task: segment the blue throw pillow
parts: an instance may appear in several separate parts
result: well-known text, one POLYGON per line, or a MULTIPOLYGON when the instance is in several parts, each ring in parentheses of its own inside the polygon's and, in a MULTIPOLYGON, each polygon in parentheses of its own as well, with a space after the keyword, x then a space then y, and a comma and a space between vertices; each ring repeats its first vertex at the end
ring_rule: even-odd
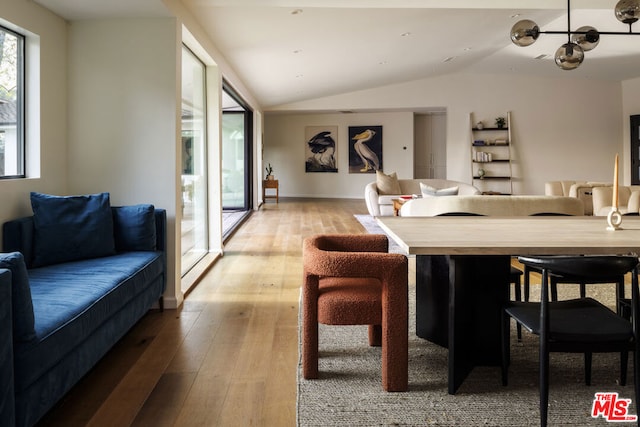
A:
POLYGON ((23 256, 20 252, 12 252, 10 253, 0 253, 0 268, 11 270, 12 276, 12 310, 13 338, 15 342, 23 342, 31 340, 35 337, 34 322, 34 314, 30 288, 27 270, 23 256))
POLYGON ((156 236, 155 209, 153 205, 149 204, 139 204, 140 205, 114 207, 113 210, 115 245, 117 251, 152 251, 156 250, 156 236))
POLYGON ((112 214, 110 204, 109 193, 74 196, 55 196, 31 192, 31 202, 34 215, 34 252, 33 267, 36 267, 75 260, 112 255, 115 251, 112 214))

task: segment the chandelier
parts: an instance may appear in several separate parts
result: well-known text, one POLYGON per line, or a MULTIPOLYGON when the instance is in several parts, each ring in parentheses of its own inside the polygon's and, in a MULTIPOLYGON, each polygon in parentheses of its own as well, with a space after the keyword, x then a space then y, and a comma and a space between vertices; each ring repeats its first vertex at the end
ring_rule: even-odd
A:
POLYGON ((555 62, 562 70, 574 70, 584 61, 584 52, 592 50, 598 45, 601 35, 640 35, 640 33, 634 33, 631 27, 640 17, 640 0, 620 0, 616 5, 614 10, 616 18, 621 22, 629 25, 629 32, 600 32, 591 26, 583 26, 571 32, 571 13, 570 0, 567 0, 567 31, 541 31, 536 23, 527 19, 517 22, 511 29, 510 36, 513 43, 521 47, 529 46, 537 40, 540 34, 567 34, 568 42, 558 48, 555 54, 555 62))

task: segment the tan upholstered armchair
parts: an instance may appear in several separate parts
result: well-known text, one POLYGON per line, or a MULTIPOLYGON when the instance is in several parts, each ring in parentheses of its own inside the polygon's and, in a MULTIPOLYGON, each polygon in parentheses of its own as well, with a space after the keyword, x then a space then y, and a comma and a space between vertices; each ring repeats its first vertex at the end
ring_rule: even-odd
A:
POLYGON ((369 325, 369 345, 382 347, 382 386, 387 391, 406 391, 408 386, 408 269, 407 258, 403 255, 388 253, 388 241, 386 235, 318 235, 305 239, 303 246, 303 265, 304 269, 302 335, 302 369, 304 379, 318 379, 318 323, 333 325, 369 325))
MULTIPOLYGON (((640 207, 640 186, 634 185, 630 186, 618 186, 618 209, 623 214, 639 213, 640 207)), ((600 216, 607 216, 611 210, 613 201, 613 186, 593 188, 593 215, 600 216)))
POLYGON ((611 187, 612 183, 578 181, 567 180, 563 181, 550 181, 545 183, 545 195, 573 197, 577 198, 583 201, 584 205, 584 215, 594 215, 593 208, 593 189, 596 187, 611 187))

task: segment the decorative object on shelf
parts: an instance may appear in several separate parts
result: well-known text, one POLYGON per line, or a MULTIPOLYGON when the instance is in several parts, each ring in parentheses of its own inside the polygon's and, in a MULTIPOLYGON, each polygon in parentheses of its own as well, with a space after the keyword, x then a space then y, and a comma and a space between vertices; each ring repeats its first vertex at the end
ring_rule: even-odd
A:
POLYGON ((618 165, 619 159, 618 154, 616 154, 614 168, 613 194, 612 201, 612 208, 607 217, 607 221, 608 225, 607 230, 615 231, 621 229, 622 216, 618 208, 619 201, 618 194, 618 165))
POLYGON ((589 51, 598 46, 600 35, 640 35, 640 33, 633 33, 631 26, 640 18, 640 0, 620 0, 616 5, 614 10, 616 18, 621 22, 629 25, 629 32, 600 32, 590 26, 583 26, 574 31, 571 30, 571 13, 570 0, 567 0, 567 31, 541 31, 536 23, 527 19, 519 21, 512 27, 510 35, 513 43, 521 47, 529 46, 537 40, 540 34, 567 34, 568 42, 564 44, 555 52, 555 61, 558 67, 564 70, 574 70, 583 62, 585 51, 589 51))
POLYGON ((479 121, 476 125, 476 129, 481 130, 484 128, 483 122, 481 121, 479 121))
POLYGON ((270 163, 267 164, 269 165, 265 168, 266 170, 266 179, 269 180, 273 180, 274 178, 273 173, 273 169, 270 163))
POLYGON ((480 168, 479 170, 478 168, 478 175, 480 179, 483 179, 486 174, 486 171, 484 169, 480 168))
POLYGON ((496 125, 499 129, 503 129, 504 128, 506 123, 506 119, 503 117, 498 117, 495 119, 495 123, 496 125))

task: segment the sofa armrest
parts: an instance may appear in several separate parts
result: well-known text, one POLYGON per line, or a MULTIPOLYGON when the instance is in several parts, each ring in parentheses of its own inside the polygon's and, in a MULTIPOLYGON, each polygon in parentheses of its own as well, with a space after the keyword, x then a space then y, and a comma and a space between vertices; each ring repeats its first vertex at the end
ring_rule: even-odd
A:
POLYGON ((608 213, 612 204, 613 187, 594 187, 592 191, 593 215, 598 216, 606 216, 608 213))
POLYGON ((167 281, 167 227, 166 210, 164 209, 155 208, 156 234, 156 249, 162 252, 163 268, 164 274, 163 282, 164 280, 163 289, 163 293, 166 289, 167 281))
POLYGON ((378 202, 378 198, 379 196, 377 188, 376 182, 371 182, 365 186, 364 196, 366 205, 370 215, 376 217, 381 215, 380 210, 378 202))
POLYGON ((9 269, 0 269, 0 320, 2 327, 0 334, 0 359, 2 362, 0 365, 0 419, 3 425, 11 426, 15 425, 15 405, 13 356, 12 297, 11 298, 12 275, 9 269))
POLYGON ((29 216, 8 221, 3 224, 3 252, 22 252, 27 267, 31 266, 33 258, 34 226, 33 216, 29 216))

